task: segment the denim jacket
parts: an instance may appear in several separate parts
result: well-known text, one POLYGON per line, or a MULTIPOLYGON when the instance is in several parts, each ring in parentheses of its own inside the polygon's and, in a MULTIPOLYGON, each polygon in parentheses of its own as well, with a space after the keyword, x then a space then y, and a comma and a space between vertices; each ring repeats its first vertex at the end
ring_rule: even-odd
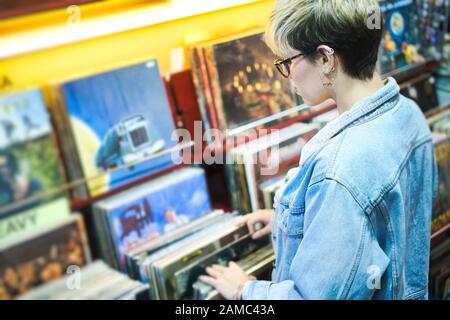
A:
POLYGON ((388 78, 387 83, 373 95, 363 99, 326 126, 304 147, 299 167, 290 171, 283 186, 276 194, 272 222, 272 237, 276 258, 271 281, 252 280, 245 283, 242 299, 258 300, 263 299, 427 299, 430 234, 432 204, 437 188, 437 169, 431 135, 426 120, 415 102, 399 94, 399 86, 393 78, 388 78))

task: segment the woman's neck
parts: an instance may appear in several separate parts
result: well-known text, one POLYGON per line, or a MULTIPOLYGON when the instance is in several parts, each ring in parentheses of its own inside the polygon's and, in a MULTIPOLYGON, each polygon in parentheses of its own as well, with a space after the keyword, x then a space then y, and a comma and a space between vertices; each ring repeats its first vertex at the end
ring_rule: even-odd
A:
POLYGON ((379 74, 376 71, 372 79, 365 81, 360 80, 356 79, 343 75, 341 79, 336 79, 334 90, 334 99, 337 105, 339 115, 349 110, 358 102, 364 98, 372 95, 381 88, 385 85, 386 81, 382 80, 379 74))

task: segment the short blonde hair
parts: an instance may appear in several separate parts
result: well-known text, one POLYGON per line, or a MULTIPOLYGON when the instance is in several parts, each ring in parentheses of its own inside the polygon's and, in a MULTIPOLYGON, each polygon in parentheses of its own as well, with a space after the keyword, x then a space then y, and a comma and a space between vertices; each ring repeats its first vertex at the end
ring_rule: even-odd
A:
POLYGON ((383 22, 377 0, 278 0, 275 4, 265 36, 265 40, 267 44, 275 54, 281 57, 288 57, 300 51, 312 58, 317 54, 316 50, 319 45, 325 44, 333 48, 342 62, 344 71, 352 77, 360 79, 369 79, 373 77, 377 59, 379 46, 381 39, 383 22), (368 28, 368 19, 375 14, 380 14, 380 22, 379 27, 368 28))

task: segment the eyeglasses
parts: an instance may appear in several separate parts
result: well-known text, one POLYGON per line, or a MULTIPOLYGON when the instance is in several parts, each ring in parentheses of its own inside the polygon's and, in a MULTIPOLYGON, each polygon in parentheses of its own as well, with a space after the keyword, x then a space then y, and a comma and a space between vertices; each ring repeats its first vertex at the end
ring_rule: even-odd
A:
POLYGON ((275 65, 277 69, 283 77, 288 78, 290 74, 290 67, 292 63, 292 60, 301 56, 304 56, 304 53, 301 53, 286 59, 278 59, 274 61, 274 65, 275 65))

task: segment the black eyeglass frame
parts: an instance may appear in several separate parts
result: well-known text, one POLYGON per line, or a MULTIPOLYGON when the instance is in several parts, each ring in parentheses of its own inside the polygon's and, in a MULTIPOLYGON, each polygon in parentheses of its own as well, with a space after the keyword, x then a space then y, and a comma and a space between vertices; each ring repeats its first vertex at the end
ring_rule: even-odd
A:
POLYGON ((285 59, 278 59, 274 61, 274 64, 279 73, 285 78, 288 78, 290 74, 290 65, 292 64, 292 60, 294 59, 305 55, 304 53, 300 53, 298 54, 293 56, 285 59), (286 75, 283 69, 284 67, 286 71, 287 69, 287 73, 286 75))

